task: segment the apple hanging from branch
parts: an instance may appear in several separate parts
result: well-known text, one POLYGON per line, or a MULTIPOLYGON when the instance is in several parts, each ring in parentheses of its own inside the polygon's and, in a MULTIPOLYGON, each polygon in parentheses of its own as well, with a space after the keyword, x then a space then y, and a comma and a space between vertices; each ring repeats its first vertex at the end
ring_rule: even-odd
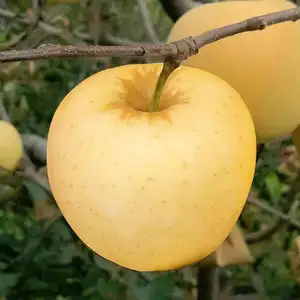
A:
MULTIPOLYGON (((300 108, 299 104, 300 94, 300 86, 299 82, 300 74, 300 22, 286 22, 267 27, 260 31, 246 32, 229 37, 210 44, 201 49, 199 53, 183 61, 182 65, 203 69, 220 77, 231 85, 241 96, 245 102, 252 116, 255 125, 258 143, 263 143, 290 133, 294 130, 299 123, 300 117, 300 108)), ((168 42, 179 40, 191 36, 200 35, 207 31, 244 20, 249 18, 298 7, 293 2, 282 0, 267 0, 251 1, 227 1, 205 4, 190 10, 181 17, 174 25, 168 37, 168 42)))
POLYGON ((124 267, 140 271, 154 271, 175 269, 198 261, 213 252, 225 239, 233 228, 246 201, 254 175, 256 155, 256 139, 253 121, 245 103, 233 88, 217 76, 195 68, 179 67, 168 78, 162 90, 157 112, 149 110, 155 89, 163 64, 137 64, 117 67, 101 71, 86 79, 73 89, 63 100, 56 111, 50 126, 47 147, 47 167, 51 188, 58 205, 67 221, 84 243, 101 256, 124 267))

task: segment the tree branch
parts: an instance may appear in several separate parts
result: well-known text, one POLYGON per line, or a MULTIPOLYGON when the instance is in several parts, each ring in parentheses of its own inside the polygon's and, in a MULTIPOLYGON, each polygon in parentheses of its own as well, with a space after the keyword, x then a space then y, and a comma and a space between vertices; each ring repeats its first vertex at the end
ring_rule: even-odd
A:
POLYGON ((80 45, 76 46, 68 45, 42 45, 36 49, 16 50, 0 52, 0 62, 4 62, 21 61, 37 59, 53 58, 90 57, 98 57, 109 56, 113 57, 126 56, 135 56, 168 58, 172 57, 180 61, 198 53, 198 50, 204 46, 233 35, 248 31, 262 30, 269 26, 280 23, 290 21, 295 21, 300 19, 300 7, 282 11, 251 18, 240 22, 222 27, 206 32, 199 36, 191 37, 171 43, 163 44, 146 44, 126 46, 94 46, 80 45))
POLYGON ((291 216, 273 208, 268 205, 263 203, 263 202, 253 198, 248 198, 247 203, 248 204, 254 205, 259 208, 266 212, 275 216, 278 217, 278 220, 286 221, 296 229, 300 231, 300 222, 297 222, 299 221, 293 219, 291 216))

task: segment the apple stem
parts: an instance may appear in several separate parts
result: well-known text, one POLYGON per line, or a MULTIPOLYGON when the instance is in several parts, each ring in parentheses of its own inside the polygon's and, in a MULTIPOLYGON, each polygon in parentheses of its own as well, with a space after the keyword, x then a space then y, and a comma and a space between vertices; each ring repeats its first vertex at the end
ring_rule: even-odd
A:
POLYGON ((165 60, 163 66, 163 68, 159 76, 158 80, 156 84, 155 91, 151 102, 149 106, 149 112, 156 112, 160 109, 158 109, 159 103, 163 88, 168 78, 171 74, 179 65, 178 63, 174 62, 174 60, 165 60))

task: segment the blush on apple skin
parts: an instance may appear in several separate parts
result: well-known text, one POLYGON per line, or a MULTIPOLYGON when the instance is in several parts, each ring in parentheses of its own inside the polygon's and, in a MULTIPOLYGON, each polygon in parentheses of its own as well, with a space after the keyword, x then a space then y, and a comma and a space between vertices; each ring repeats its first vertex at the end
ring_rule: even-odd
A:
POLYGON ((56 201, 67 221, 84 243, 101 256, 122 266, 139 271, 154 271, 175 269, 195 262, 212 253, 224 240, 232 230, 245 203, 254 176, 256 153, 256 138, 252 118, 245 104, 238 93, 224 81, 214 75, 195 68, 180 67, 171 74, 163 90, 158 112, 152 113, 146 111, 163 64, 146 64, 142 65, 127 65, 102 71, 86 79, 72 90, 59 105, 51 123, 48 139, 47 154, 49 181, 56 201))

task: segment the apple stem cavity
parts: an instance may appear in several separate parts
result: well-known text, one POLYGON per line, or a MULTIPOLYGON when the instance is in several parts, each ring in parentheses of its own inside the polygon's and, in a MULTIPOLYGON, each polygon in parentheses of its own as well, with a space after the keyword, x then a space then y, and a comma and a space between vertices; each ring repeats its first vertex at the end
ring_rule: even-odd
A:
POLYGON ((169 59, 164 61, 162 70, 157 81, 153 97, 151 102, 150 103, 149 108, 149 112, 158 112, 159 110, 159 103, 164 86, 168 78, 171 74, 179 65, 180 64, 172 60, 169 59))

